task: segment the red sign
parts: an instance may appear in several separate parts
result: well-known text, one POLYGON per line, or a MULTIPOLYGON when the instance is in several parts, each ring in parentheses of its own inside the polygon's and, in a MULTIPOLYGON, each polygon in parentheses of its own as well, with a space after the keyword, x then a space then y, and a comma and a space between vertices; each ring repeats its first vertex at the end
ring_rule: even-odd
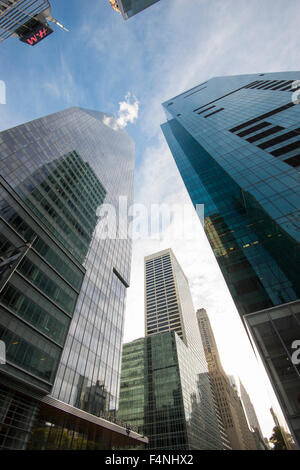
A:
POLYGON ((20 40, 32 46, 36 45, 38 43, 46 37, 50 35, 54 31, 47 25, 43 25, 41 22, 40 25, 21 37, 20 40))

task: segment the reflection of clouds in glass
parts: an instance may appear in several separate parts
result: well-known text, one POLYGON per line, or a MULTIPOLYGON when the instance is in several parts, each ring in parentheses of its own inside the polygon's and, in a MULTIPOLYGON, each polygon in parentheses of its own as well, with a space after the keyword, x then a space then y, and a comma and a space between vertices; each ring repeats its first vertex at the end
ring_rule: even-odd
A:
POLYGON ((117 130, 125 128, 129 122, 133 124, 138 117, 139 107, 139 103, 137 99, 133 96, 133 103, 131 103, 131 95, 129 91, 125 97, 125 101, 119 102, 119 109, 117 118, 106 116, 103 119, 103 123, 114 130, 117 130))

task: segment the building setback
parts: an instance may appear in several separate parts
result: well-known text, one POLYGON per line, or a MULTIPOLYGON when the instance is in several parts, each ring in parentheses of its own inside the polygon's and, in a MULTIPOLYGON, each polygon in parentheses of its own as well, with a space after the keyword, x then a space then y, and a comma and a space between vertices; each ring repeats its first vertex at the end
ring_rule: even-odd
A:
POLYGON ((146 337, 124 345, 123 349, 119 417, 125 421, 141 427, 143 434, 149 438, 149 448, 174 450, 179 449, 217 449, 228 448, 228 440, 217 412, 212 393, 203 348, 187 279, 172 251, 168 249, 145 258, 145 303, 146 337))
POLYGON ((300 435, 300 403, 299 398, 300 376, 299 367, 292 359, 294 341, 300 338, 300 294, 299 219, 300 193, 299 185, 300 111, 295 91, 299 86, 300 72, 286 72, 213 78, 163 103, 168 121, 161 126, 181 175, 194 205, 205 204, 205 231, 238 310, 259 352, 293 435, 299 445, 300 435))
POLYGON ((128 446, 133 439, 142 439, 133 432, 129 438, 124 427, 110 423, 118 404, 120 367, 126 288, 129 283, 131 244, 129 239, 105 239, 98 210, 104 202, 117 207, 119 194, 132 201, 134 161, 134 144, 124 130, 115 130, 105 124, 110 121, 105 114, 78 108, 71 108, 0 133, 0 251, 3 261, 27 242, 33 241, 32 246, 13 272, 0 279, 0 339, 6 344, 6 364, 0 366, 0 449, 106 448, 128 446))

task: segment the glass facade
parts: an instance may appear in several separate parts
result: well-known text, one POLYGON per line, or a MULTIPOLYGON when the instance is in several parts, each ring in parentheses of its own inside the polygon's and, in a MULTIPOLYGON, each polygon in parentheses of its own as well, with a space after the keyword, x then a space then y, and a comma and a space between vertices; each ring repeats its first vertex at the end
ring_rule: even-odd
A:
POLYGON ((9 37, 18 29, 23 25, 29 21, 35 16, 43 12, 51 6, 48 0, 3 0, 0 4, 0 43, 9 37))
POLYGON ((142 426, 143 432, 149 439, 149 446, 153 449, 223 449, 222 436, 208 374, 208 370, 189 287, 188 281, 172 250, 168 249, 145 257, 145 318, 146 338, 125 345, 123 351, 119 417, 137 426, 142 426))
POLYGON ((27 450, 127 450, 137 445, 143 450, 147 439, 138 435, 131 428, 129 433, 126 424, 116 419, 109 421, 96 417, 64 404, 51 398, 47 397, 39 404, 39 412, 32 431, 28 439, 27 450))
MULTIPOLYGON (((287 72, 214 78, 164 103, 168 121, 162 125, 162 129, 181 175, 194 205, 205 204, 205 231, 241 317, 251 313, 294 301, 299 298, 300 285, 299 226, 300 189, 299 184, 300 108, 293 99, 294 84, 300 77, 300 72, 287 72)), ((300 338, 300 328, 296 334, 300 338)))
POLYGON ((50 392, 54 398, 97 415, 117 409, 119 383, 126 288, 129 282, 131 251, 131 241, 121 232, 119 238, 111 240, 105 236, 106 227, 101 222, 98 210, 104 202, 118 209, 119 196, 126 196, 130 206, 133 195, 134 143, 124 130, 115 130, 106 125, 105 114, 77 108, 70 109, 39 119, 0 133, 0 253, 4 258, 11 248, 20 247, 37 236, 36 240, 0 295, 0 339, 6 343, 7 361, 0 371, 1 384, 7 385, 10 379, 18 379, 23 385, 23 391, 29 386, 42 396, 50 392))
POLYGON ((275 385, 275 390, 280 403, 281 403, 284 414, 287 419, 296 442, 300 443, 300 389, 299 384, 300 366, 299 361, 293 361, 292 357, 295 352, 292 346, 295 340, 299 340, 300 318, 300 302, 296 301, 283 306, 278 306, 266 311, 259 312, 246 316, 247 323, 255 339, 258 349, 262 356, 264 364, 271 380, 275 385))
MULTIPOLYGON (((20 196, 20 186, 13 190, 1 175, 0 180, 0 253, 4 260, 9 256, 10 250, 18 248, 37 236, 36 240, 0 294, 0 307, 1 311, 0 330, 0 338, 6 345, 6 364, 0 369, 4 375, 18 376, 21 381, 28 383, 33 387, 44 393, 50 392, 54 382, 62 350, 74 311, 85 271, 82 265, 71 257, 69 253, 58 242, 40 221, 35 217, 34 212, 20 196)), ((2 160, 0 164, 4 168, 6 160, 2 160)))
POLYGON ((117 0, 117 3, 120 10, 125 20, 133 16, 152 5, 160 0, 117 0))
POLYGON ((219 430, 216 424, 216 418, 207 412, 213 405, 211 395, 206 393, 208 380, 207 374, 203 373, 198 360, 174 331, 170 331, 143 338, 124 345, 123 349, 120 400, 118 416, 122 419, 138 427, 142 433, 148 437, 149 443, 147 448, 159 450, 187 450, 222 449, 219 430))

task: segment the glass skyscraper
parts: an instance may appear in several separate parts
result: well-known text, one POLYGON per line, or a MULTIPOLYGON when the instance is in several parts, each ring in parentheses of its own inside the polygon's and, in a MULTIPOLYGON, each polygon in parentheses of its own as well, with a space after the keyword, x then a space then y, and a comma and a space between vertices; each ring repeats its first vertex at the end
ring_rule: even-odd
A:
POLYGON ((145 299, 146 337, 124 345, 123 349, 119 417, 128 422, 141 427, 144 433, 149 439, 149 448, 154 449, 182 450, 187 449, 221 449, 229 445, 217 413, 211 389, 206 361, 187 279, 172 251, 168 249, 145 258, 145 299))
POLYGON ((141 11, 158 2, 160 0, 109 0, 113 8, 117 11, 121 12, 122 15, 125 20, 141 12, 141 11))
POLYGON ((87 448, 99 448, 122 445, 128 438, 125 430, 103 419, 115 414, 118 405, 119 383, 126 289, 129 284, 131 253, 131 240, 122 232, 119 238, 111 239, 104 234, 106 229, 99 215, 99 209, 104 202, 111 205, 117 210, 119 196, 126 196, 130 205, 133 195, 134 143, 124 130, 107 125, 113 119, 102 113, 78 108, 71 108, 0 133, 0 252, 4 259, 9 256, 9 251, 35 239, 33 246, 19 265, 0 294, 0 339, 6 344, 6 364, 0 366, 0 448, 25 448, 29 440, 31 448, 87 448), (70 437, 72 433, 77 436, 75 441, 70 437), (69 439, 63 438, 66 431, 69 439))
POLYGON ((300 422, 300 366, 292 362, 293 341, 300 338, 300 307, 299 296, 300 286, 299 225, 300 189, 299 185, 300 147, 300 108, 295 91, 299 86, 300 72, 286 72, 213 78, 163 103, 168 121, 162 125, 162 129, 194 206, 205 203, 205 231, 239 312, 254 337, 261 356, 290 426, 299 442, 300 422))

